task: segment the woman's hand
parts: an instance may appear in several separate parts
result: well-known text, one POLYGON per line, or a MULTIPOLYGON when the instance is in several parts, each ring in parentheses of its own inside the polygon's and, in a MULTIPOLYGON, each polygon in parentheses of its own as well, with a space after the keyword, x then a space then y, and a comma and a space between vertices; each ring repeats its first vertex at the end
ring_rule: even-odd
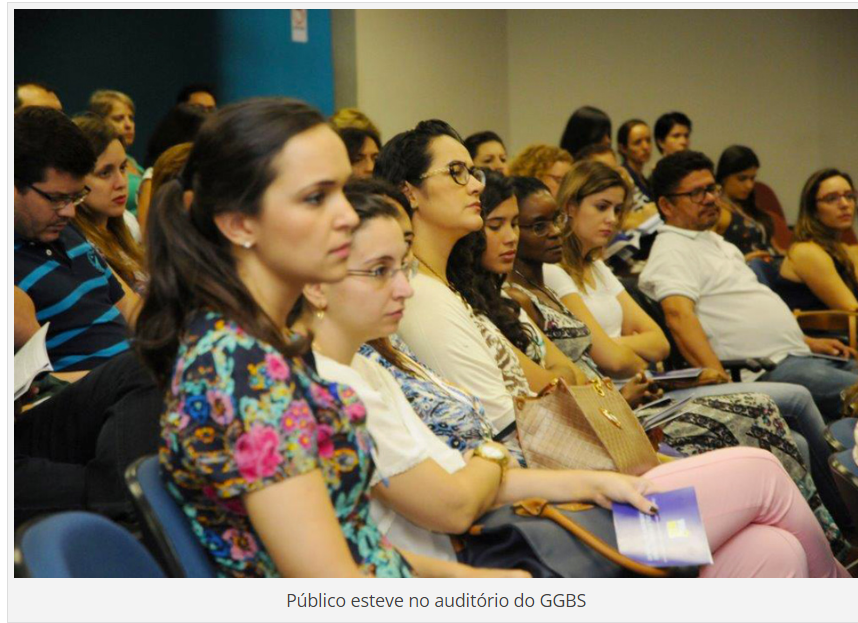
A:
POLYGON ((749 253, 745 254, 745 261, 749 262, 754 259, 763 259, 766 261, 771 261, 772 257, 768 251, 762 250, 757 250, 749 253))
POLYGON ((656 490, 655 484, 646 479, 612 472, 592 471, 583 471, 585 482, 585 495, 581 497, 586 500, 591 500, 603 508, 610 509, 613 501, 630 504, 642 512, 652 515, 658 513, 658 507, 643 495, 656 490))
POLYGON ((656 384, 646 378, 645 372, 642 372, 637 374, 624 385, 620 392, 633 409, 639 406, 660 398, 663 394, 663 390, 658 388, 656 384))

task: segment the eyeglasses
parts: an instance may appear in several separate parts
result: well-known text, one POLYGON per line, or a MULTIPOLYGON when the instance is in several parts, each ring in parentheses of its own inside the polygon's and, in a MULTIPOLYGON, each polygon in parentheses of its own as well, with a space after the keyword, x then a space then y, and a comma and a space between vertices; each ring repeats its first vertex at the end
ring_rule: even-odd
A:
POLYGON ((59 211, 70 205, 76 207, 83 203, 91 191, 89 187, 85 186, 81 192, 73 195, 51 195, 37 188, 31 184, 29 187, 42 197, 52 204, 52 210, 59 211))
POLYGON ((568 215, 564 212, 558 212, 552 220, 541 220, 529 225, 519 225, 519 229, 530 229, 535 236, 540 237, 544 237, 549 233, 552 226, 553 226, 562 231, 568 221, 568 215))
POLYGON ((403 264, 399 267, 395 267, 387 265, 370 270, 347 270, 348 276, 365 276, 374 279, 380 286, 385 285, 392 281, 398 272, 402 272, 404 277, 409 281, 417 274, 419 265, 416 259, 401 263, 403 264))
POLYGON ((822 197, 819 197, 815 200, 819 203, 833 204, 838 202, 842 199, 846 199, 847 202, 854 203, 858 200, 858 192, 854 191, 847 191, 849 192, 837 193, 830 193, 822 197))
POLYGON ((720 198, 723 190, 721 184, 713 184, 708 186, 696 189, 690 192, 678 193, 670 193, 665 196, 674 197, 685 196, 689 197, 690 201, 696 204, 701 204, 707 194, 711 194, 716 199, 720 198))
POLYGON ((444 167, 432 170, 425 173, 420 177, 421 180, 434 175, 448 173, 458 185, 465 186, 472 176, 481 183, 485 184, 485 172, 473 166, 469 168, 464 162, 458 161, 453 161, 444 167))

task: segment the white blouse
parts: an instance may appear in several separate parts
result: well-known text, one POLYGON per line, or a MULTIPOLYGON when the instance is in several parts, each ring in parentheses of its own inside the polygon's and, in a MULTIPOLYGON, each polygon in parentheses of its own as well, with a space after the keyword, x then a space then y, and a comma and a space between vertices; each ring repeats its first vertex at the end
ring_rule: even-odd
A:
MULTIPOLYGON (((367 426, 375 445, 373 460, 376 466, 370 485, 375 486, 387 479, 408 471, 426 460, 433 460, 449 473, 454 473, 466 465, 462 455, 433 434, 414 411, 394 377, 380 365, 360 355, 356 355, 350 368, 314 351, 318 373, 323 378, 350 386, 357 394, 367 409, 367 426)), ((448 535, 430 531, 413 523, 372 496, 370 506, 370 515, 380 530, 396 547, 444 560, 456 561, 456 556, 448 535)))
POLYGON ((588 287, 582 292, 569 274, 557 264, 543 264, 543 273, 545 284, 561 298, 571 294, 579 294, 590 311, 609 337, 616 338, 622 336, 623 312, 622 307, 617 298, 626 289, 602 260, 597 260, 593 263, 592 271, 595 282, 595 287, 588 287))

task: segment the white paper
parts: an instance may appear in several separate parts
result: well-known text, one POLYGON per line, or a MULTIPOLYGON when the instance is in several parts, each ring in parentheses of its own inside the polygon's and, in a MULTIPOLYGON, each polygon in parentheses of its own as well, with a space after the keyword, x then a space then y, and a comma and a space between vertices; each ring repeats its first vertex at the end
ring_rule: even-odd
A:
POLYGON ((14 399, 17 400, 28 391, 34 380, 39 374, 53 370, 48 355, 46 345, 46 336, 50 322, 43 325, 14 356, 14 372, 15 390, 14 399))

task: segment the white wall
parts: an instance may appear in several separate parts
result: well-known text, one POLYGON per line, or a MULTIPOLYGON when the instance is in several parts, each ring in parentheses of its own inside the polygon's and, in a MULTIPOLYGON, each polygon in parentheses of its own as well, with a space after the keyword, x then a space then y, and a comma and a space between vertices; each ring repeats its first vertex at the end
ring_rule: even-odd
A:
POLYGON ((637 116, 653 124, 661 113, 676 109, 687 113, 694 123, 692 147, 705 152, 715 161, 726 146, 737 143, 753 147, 761 161, 760 179, 774 187, 790 220, 796 212, 801 186, 812 171, 826 165, 840 166, 858 175, 858 26, 858 11, 560 11, 508 10, 510 147, 515 152, 534 140, 557 143, 571 111, 587 103, 603 109, 612 117, 615 131, 624 120, 637 116))
POLYGON ((507 96, 506 35, 506 11, 480 10, 356 10, 356 44, 357 106, 379 125, 385 139, 412 127, 422 119, 439 118, 449 122, 464 136, 476 131, 492 129, 506 136, 509 130, 509 114, 507 96))
POLYGON ((445 119, 464 134, 490 128, 504 136, 513 155, 533 141, 557 144, 569 114, 584 103, 601 107, 613 118, 615 130, 627 118, 640 117, 652 123, 661 113, 677 108, 694 119, 693 147, 717 159, 724 147, 737 142, 754 148, 763 163, 759 178, 774 187, 790 220, 794 218, 801 186, 812 171, 823 166, 839 166, 858 175, 858 11, 559 10, 438 10, 355 10, 354 90, 353 102, 379 124, 386 139, 428 117, 445 119))

